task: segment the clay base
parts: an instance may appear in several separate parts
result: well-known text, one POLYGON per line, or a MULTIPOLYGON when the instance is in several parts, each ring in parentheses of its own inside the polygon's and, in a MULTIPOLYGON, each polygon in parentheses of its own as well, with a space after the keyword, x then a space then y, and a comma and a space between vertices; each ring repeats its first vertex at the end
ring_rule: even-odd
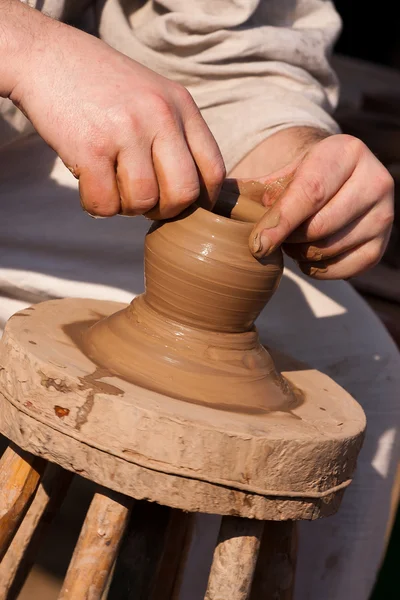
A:
POLYGON ((122 380, 97 367, 84 354, 74 341, 79 330, 82 334, 98 320, 125 307, 111 302, 67 299, 46 302, 16 314, 8 323, 0 347, 0 427, 3 434, 25 449, 110 488, 139 499, 143 498, 185 510, 237 515, 262 519, 310 519, 331 514, 337 510, 343 492, 351 480, 365 429, 365 418, 362 409, 347 393, 325 375, 290 361, 281 369, 289 383, 304 391, 304 400, 293 409, 293 414, 279 411, 256 415, 218 410, 173 399, 122 380))
POLYGON ((186 326, 168 319, 153 310, 143 295, 138 297, 126 308, 92 326, 76 343, 82 343, 83 352, 99 366, 105 368, 111 373, 137 385, 178 399, 238 412, 264 413, 271 411, 290 411, 302 401, 302 393, 297 390, 277 371, 269 353, 260 343, 256 330, 243 333, 216 333, 186 326))

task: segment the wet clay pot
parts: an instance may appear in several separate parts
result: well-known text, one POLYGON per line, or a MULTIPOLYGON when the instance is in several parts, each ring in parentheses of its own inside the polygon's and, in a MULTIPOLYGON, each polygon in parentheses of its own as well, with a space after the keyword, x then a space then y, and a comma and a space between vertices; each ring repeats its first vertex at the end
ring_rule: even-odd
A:
POLYGON ((277 371, 268 352, 260 343, 254 322, 277 288, 282 274, 283 264, 281 250, 276 251, 263 262, 257 261, 248 250, 248 239, 253 225, 213 214, 201 208, 193 207, 178 218, 153 225, 145 238, 145 293, 135 298, 127 308, 98 322, 87 331, 84 342, 86 353, 96 363, 122 378, 148 389, 190 402, 212 405, 220 409, 251 412, 267 412, 273 410, 289 410, 297 404, 297 394, 277 371))

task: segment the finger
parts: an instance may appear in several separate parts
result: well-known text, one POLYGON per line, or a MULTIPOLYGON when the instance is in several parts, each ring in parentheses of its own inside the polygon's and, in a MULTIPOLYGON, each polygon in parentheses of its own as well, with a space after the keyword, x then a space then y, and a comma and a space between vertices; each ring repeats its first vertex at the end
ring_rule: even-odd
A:
POLYGON ((121 207, 120 214, 128 216, 132 216, 144 214, 154 207, 157 203, 159 198, 159 191, 158 184, 151 157, 150 149, 147 151, 136 147, 128 150, 121 151, 117 159, 117 180, 121 201, 121 207))
POLYGON ((302 223, 321 209, 338 191, 351 176, 359 159, 357 152, 348 150, 352 144, 343 144, 343 136, 338 135, 319 142, 307 155, 298 167, 291 182, 284 193, 269 209, 261 220, 254 228, 250 237, 250 249, 257 258, 261 257, 271 252, 280 244, 302 223), (347 157, 343 156, 347 151, 347 157))
POLYGON ((218 146, 214 138, 196 106, 194 114, 184 120, 185 132, 187 143, 200 175, 200 180, 201 190, 200 197, 198 202, 206 209, 212 209, 217 199, 226 174, 224 162, 218 146))
POLYGON ((366 271, 378 263, 385 250, 390 235, 385 235, 363 244, 357 248, 350 250, 328 261, 310 262, 300 262, 299 266, 303 273, 313 278, 320 280, 349 279, 366 271))
POLYGON ((364 158, 357 166, 352 175, 345 183, 336 195, 331 200, 309 219, 302 224, 285 240, 290 243, 313 242, 330 236, 341 230, 348 224, 366 213, 377 203, 377 199, 392 203, 393 195, 393 183, 390 176, 373 154, 367 151, 364 158))
POLYGON ((393 222, 393 210, 392 203, 390 198, 385 198, 383 201, 376 205, 365 214, 351 222, 340 231, 326 238, 310 244, 298 243, 284 243, 284 249, 287 254, 298 261, 322 261, 333 258, 339 255, 389 232, 393 222))
POLYGON ((120 197, 113 163, 106 159, 104 159, 89 167, 83 167, 79 169, 79 189, 82 207, 87 212, 92 216, 109 217, 118 214, 120 207, 120 197))
POLYGON ((159 187, 159 201, 157 207, 145 215, 154 219, 166 219, 171 218, 179 214, 199 197, 200 191, 199 176, 195 164, 188 147, 182 131, 173 131, 169 135, 157 136, 153 143, 153 163, 159 187))
POLYGON ((285 173, 281 175, 276 174, 272 180, 268 178, 252 179, 237 179, 233 178, 225 179, 221 188, 227 193, 237 195, 242 195, 259 204, 263 204, 267 208, 273 204, 279 199, 293 179, 295 170, 292 163, 289 173, 285 173))

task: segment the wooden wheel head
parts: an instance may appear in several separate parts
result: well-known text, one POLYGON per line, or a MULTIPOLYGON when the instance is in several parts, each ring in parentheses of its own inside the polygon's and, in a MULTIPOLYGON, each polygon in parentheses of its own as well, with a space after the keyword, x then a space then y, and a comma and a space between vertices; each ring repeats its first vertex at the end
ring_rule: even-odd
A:
POLYGON ((365 419, 362 409, 347 393, 328 377, 301 364, 274 355, 274 361, 287 380, 295 387, 306 391, 304 399, 291 412, 277 411, 260 414, 222 410, 181 401, 128 382, 96 366, 85 354, 75 340, 93 323, 125 308, 117 303, 79 299, 66 299, 46 302, 20 312, 8 321, 0 346, 0 427, 3 433, 21 447, 110 488, 138 499, 148 499, 182 510, 237 515, 269 520, 312 518, 329 515, 337 509, 344 490, 350 482, 363 438, 365 419))

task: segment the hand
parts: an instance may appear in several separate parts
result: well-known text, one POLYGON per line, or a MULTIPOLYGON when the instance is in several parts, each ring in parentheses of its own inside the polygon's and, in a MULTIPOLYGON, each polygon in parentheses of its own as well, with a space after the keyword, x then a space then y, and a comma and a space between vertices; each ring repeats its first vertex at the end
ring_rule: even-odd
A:
POLYGON ((40 17, 40 25, 29 49, 29 56, 25 54, 18 65, 19 78, 9 97, 26 114, 45 141, 55 150, 72 173, 78 179, 82 205, 86 211, 95 216, 130 215, 144 214, 156 207, 150 216, 158 218, 169 218, 178 214, 201 195, 210 208, 213 204, 225 175, 224 164, 217 145, 192 98, 185 88, 168 80, 111 48, 94 37, 47 18, 25 7, 32 14, 27 26, 40 17))
POLYGON ((394 213, 394 186, 392 178, 383 165, 361 141, 348 135, 338 134, 316 142, 304 153, 284 168, 267 177, 257 180, 264 184, 266 189, 263 202, 268 209, 265 215, 254 228, 250 240, 250 249, 257 258, 266 256, 282 243, 285 252, 296 260, 303 272, 317 279, 344 279, 357 275, 376 264, 382 256, 389 239, 394 213))

